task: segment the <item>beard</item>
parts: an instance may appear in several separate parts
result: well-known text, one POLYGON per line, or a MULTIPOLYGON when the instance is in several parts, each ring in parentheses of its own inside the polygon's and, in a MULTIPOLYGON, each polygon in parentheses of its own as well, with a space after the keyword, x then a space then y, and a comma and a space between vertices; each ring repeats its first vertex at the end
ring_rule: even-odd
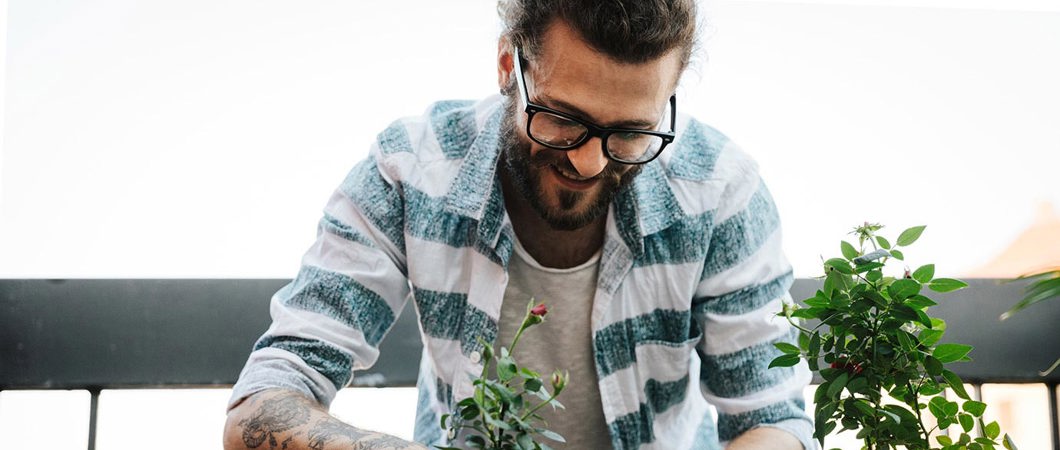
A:
POLYGON ((511 96, 505 98, 505 114, 501 124, 499 140, 503 163, 502 167, 518 192, 530 205, 535 212, 553 229, 569 231, 581 228, 593 222, 606 213, 617 192, 629 185, 641 170, 641 165, 627 165, 609 161, 604 170, 593 178, 598 179, 598 187, 585 192, 558 188, 556 206, 550 206, 546 199, 549 194, 542 181, 546 171, 553 170, 552 166, 570 173, 579 173, 570 161, 566 151, 544 148, 532 155, 530 142, 522 138, 516 128, 516 114, 521 114, 511 96))

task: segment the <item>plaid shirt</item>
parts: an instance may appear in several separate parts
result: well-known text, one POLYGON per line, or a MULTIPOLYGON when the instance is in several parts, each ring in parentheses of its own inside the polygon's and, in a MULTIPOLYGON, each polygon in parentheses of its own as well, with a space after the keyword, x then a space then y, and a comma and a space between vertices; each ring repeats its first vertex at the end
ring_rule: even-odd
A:
MULTIPOLYGON (((805 366, 766 369, 778 352, 772 343, 794 341, 794 329, 777 316, 794 278, 782 252, 780 220, 769 192, 760 179, 754 162, 719 132, 688 117, 680 117, 676 142, 618 193, 610 207, 591 319, 595 365, 605 414, 614 448, 716 448, 752 427, 773 426, 795 434, 807 449, 816 448, 802 393, 811 376, 805 366)), ((409 298, 416 304, 424 346, 420 368, 415 440, 428 444, 445 443, 437 419, 473 391, 468 375, 482 372, 479 338, 494 341, 515 237, 504 206, 497 170, 501 152, 497 143, 504 109, 502 98, 497 96, 478 102, 450 101, 433 104, 424 116, 399 120, 379 134, 368 158, 355 166, 328 202, 318 228, 318 239, 305 255, 297 278, 274 295, 271 302, 272 325, 256 344, 234 390, 231 404, 253 393, 270 388, 296 389, 327 405, 357 371, 372 367, 378 356, 378 346, 409 298)))

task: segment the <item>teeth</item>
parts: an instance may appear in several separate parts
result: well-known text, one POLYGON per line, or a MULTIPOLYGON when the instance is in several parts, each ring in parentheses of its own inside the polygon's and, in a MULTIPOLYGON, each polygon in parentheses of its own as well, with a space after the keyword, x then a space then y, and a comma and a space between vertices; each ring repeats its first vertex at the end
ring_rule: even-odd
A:
POLYGON ((572 174, 566 171, 554 166, 559 173, 565 177, 577 181, 585 181, 590 179, 590 178, 572 174))

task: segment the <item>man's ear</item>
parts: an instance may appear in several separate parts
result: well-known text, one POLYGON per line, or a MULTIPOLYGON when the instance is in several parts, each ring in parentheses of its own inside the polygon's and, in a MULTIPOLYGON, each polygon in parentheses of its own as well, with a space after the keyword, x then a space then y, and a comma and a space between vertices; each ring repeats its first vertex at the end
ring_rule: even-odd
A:
POLYGON ((498 42, 498 55, 497 59, 498 67, 498 86, 502 94, 506 95, 511 85, 512 77, 514 69, 514 57, 510 41, 505 37, 501 37, 498 42))

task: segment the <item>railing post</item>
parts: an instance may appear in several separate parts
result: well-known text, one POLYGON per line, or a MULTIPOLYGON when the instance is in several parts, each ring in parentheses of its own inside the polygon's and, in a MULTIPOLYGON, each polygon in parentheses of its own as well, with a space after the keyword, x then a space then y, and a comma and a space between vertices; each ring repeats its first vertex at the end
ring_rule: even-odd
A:
POLYGON ((88 388, 90 395, 90 417, 88 443, 88 450, 95 450, 96 445, 98 406, 98 401, 101 390, 98 387, 88 388))
POLYGON ((1058 382, 1051 382, 1046 384, 1048 391, 1048 398, 1050 414, 1051 433, 1052 449, 1060 449, 1060 419, 1058 419, 1058 413, 1057 394, 1058 382))

